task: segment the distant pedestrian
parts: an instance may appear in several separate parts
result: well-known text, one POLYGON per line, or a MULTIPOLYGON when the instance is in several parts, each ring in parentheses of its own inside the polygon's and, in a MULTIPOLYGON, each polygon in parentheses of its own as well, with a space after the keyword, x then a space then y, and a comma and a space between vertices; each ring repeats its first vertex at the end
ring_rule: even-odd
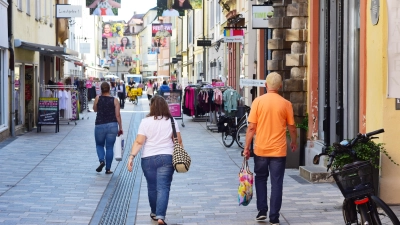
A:
POLYGON ((101 83, 101 90, 102 94, 96 97, 93 107, 94 112, 97 112, 95 123, 95 136, 96 148, 98 157, 100 164, 96 170, 97 172, 101 172, 104 166, 106 167, 106 174, 110 174, 114 172, 110 171, 113 158, 113 147, 118 133, 123 134, 121 115, 120 117, 120 106, 118 100, 110 95, 110 85, 106 82, 101 83))
POLYGON ((123 81, 121 80, 119 85, 118 85, 116 89, 117 91, 120 104, 120 108, 123 109, 124 109, 124 106, 126 94, 126 89, 123 81))
POLYGON ((150 80, 147 86, 147 92, 148 100, 150 101, 154 94, 153 83, 154 82, 150 80))
POLYGON ((286 131, 288 127, 291 139, 291 148, 294 153, 297 147, 296 140, 297 136, 293 113, 292 104, 288 101, 278 94, 278 92, 282 85, 282 78, 278 73, 274 72, 267 75, 266 82, 267 94, 258 97, 253 101, 251 111, 248 120, 249 124, 246 135, 246 142, 243 155, 248 159, 250 156, 250 152, 249 148, 254 135, 258 135, 255 140, 254 159, 255 184, 257 200, 257 208, 259 212, 255 219, 258 221, 263 221, 267 219, 268 204, 267 191, 267 182, 269 175, 271 182, 270 211, 269 216, 269 220, 272 225, 279 224, 279 214, 282 204, 283 182, 287 152, 286 139, 286 131))
MULTIPOLYGON (((172 138, 173 134, 171 122, 172 117, 167 103, 163 97, 159 96, 155 96, 151 99, 150 112, 146 118, 142 119, 138 129, 138 133, 135 141, 132 147, 127 166, 128 170, 132 172, 134 158, 136 157, 139 151, 143 148, 141 155, 141 166, 145 177, 147 181, 148 196, 151 210, 150 217, 159 224, 165 224, 165 219, 169 198, 170 189, 174 172, 174 168, 172 165, 172 156, 174 145, 172 138)), ((175 119, 174 118, 175 126, 179 143, 183 148, 179 127, 175 119)))
POLYGON ((159 89, 160 94, 161 96, 164 92, 168 92, 170 91, 170 87, 168 85, 166 81, 163 81, 163 85, 161 85, 159 89))

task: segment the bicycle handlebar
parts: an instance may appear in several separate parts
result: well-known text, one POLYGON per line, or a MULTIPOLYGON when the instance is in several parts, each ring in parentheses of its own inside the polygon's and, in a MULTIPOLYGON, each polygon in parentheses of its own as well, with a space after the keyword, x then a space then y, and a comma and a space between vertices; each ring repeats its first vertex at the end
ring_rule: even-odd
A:
MULTIPOLYGON (((373 136, 384 132, 384 129, 380 129, 378 130, 377 130, 364 134, 359 133, 354 139, 352 139, 350 143, 344 146, 342 145, 345 148, 349 151, 350 151, 352 156, 354 157, 356 156, 354 151, 351 151, 352 147, 360 140, 372 139, 370 138, 373 136)), ((337 153, 335 149, 329 154, 325 153, 322 153, 318 155, 320 156, 325 155, 329 155, 329 158, 327 166, 327 171, 329 170, 334 160, 337 153)))

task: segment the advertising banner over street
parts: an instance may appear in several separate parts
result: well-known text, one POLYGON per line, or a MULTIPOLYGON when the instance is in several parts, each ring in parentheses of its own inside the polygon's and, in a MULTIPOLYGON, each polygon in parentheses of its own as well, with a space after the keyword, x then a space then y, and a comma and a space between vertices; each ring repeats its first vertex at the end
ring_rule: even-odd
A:
MULTIPOLYGON (((108 38, 108 50, 107 63, 105 63, 111 66, 109 67, 114 67, 118 66, 123 67, 127 67, 131 68, 136 63, 133 59, 136 47, 135 46, 135 42, 132 37, 116 37, 112 38, 108 38)), ((122 72, 122 68, 120 69, 122 72)))
POLYGON ((152 25, 152 37, 160 37, 158 38, 165 37, 171 37, 172 35, 172 23, 162 23, 158 24, 154 23, 152 25))
POLYGON ((184 16, 185 14, 185 10, 183 9, 177 9, 179 10, 172 8, 172 7, 174 3, 174 0, 157 0, 157 16, 169 17, 184 16))
POLYGON ((125 24, 121 21, 119 22, 105 22, 103 26, 102 35, 103 38, 118 37, 128 36, 129 35, 125 35, 125 24))
POLYGON ((87 8, 90 8, 90 15, 103 16, 118 16, 118 9, 121 8, 121 0, 86 0, 86 4, 87 8))

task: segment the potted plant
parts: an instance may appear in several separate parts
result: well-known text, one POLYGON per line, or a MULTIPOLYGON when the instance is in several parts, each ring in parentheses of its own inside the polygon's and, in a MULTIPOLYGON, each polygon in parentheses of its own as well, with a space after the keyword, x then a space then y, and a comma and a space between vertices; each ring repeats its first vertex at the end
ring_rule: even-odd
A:
MULTIPOLYGON (((378 153, 382 153, 388 157, 391 161, 393 163, 398 166, 400 165, 394 161, 389 155, 385 148, 384 147, 384 143, 375 143, 374 141, 370 140, 366 142, 357 142, 353 148, 356 154, 358 159, 364 161, 370 161, 373 166, 377 169, 379 169, 379 162, 380 154, 378 153)), ((344 165, 351 163, 354 161, 352 157, 349 153, 345 153, 337 155, 336 156, 334 161, 332 164, 332 169, 339 169, 343 168, 344 165)), ((330 146, 327 149, 327 153, 331 153, 334 147, 330 146)))
MULTIPOLYGON (((387 156, 390 161, 399 167, 399 164, 394 161, 389 155, 384 147, 384 143, 376 143, 371 140, 369 140, 365 142, 357 142, 353 148, 356 154, 358 160, 363 161, 368 161, 372 164, 373 168, 372 173, 374 185, 375 194, 378 194, 379 186, 379 168, 380 170, 379 161, 381 153, 387 156)), ((339 154, 335 156, 335 160, 333 161, 331 169, 334 170, 339 170, 343 168, 347 164, 354 162, 354 160, 350 153, 342 153, 344 154, 339 154)), ((333 151, 333 146, 329 146, 327 149, 327 153, 329 154, 333 151)))

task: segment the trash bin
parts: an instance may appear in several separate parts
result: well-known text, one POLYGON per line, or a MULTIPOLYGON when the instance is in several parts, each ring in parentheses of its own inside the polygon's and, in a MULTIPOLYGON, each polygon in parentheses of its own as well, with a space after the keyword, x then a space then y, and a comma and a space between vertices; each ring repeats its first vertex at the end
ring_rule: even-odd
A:
POLYGON ((306 136, 307 132, 303 129, 297 128, 297 141, 296 139, 297 144, 297 148, 295 152, 292 152, 290 145, 291 139, 289 134, 288 133, 286 138, 287 142, 287 149, 286 164, 286 168, 293 168, 297 169, 301 166, 305 165, 304 159, 305 161, 305 148, 307 140, 306 136))

